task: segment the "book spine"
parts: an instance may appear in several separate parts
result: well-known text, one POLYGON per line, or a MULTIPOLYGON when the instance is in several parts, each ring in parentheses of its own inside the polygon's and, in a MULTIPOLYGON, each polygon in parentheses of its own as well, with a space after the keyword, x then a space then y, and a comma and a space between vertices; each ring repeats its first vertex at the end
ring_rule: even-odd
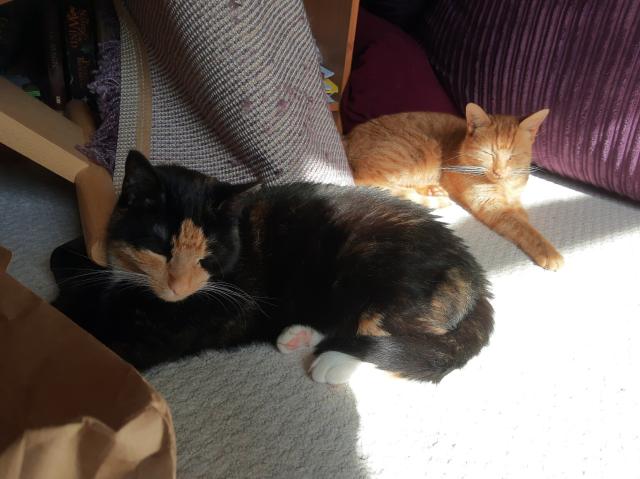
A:
POLYGON ((63 110, 67 101, 67 95, 65 83, 63 60, 64 55, 63 51, 62 32, 58 4, 55 0, 46 0, 44 8, 43 20, 45 47, 45 53, 47 72, 47 83, 44 88, 44 96, 46 101, 49 106, 57 110, 63 110))
POLYGON ((119 39, 119 26, 116 12, 112 0, 93 0, 93 8, 95 13, 96 39, 98 45, 105 42, 119 39))
POLYGON ((96 57, 95 34, 93 15, 89 2, 81 0, 65 0, 63 4, 63 26, 65 49, 67 84, 71 98, 86 100, 89 93, 87 86, 91 82, 93 73, 96 67, 96 57))
POLYGON ((24 22, 21 17, 21 5, 14 2, 2 5, 0 1, 0 74, 5 74, 16 61, 21 48, 20 41, 20 34, 24 22))

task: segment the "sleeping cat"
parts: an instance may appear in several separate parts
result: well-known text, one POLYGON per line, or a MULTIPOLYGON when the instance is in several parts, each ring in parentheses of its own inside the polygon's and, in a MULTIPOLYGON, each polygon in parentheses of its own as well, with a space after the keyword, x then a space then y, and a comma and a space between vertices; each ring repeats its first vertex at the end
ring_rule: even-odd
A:
POLYGON ((52 254, 52 267, 61 291, 54 305, 140 370, 211 348, 228 348, 251 342, 272 342, 284 353, 303 347, 315 347, 316 358, 309 373, 316 382, 343 383, 361 360, 410 379, 438 381, 452 369, 461 367, 487 344, 493 325, 487 282, 482 270, 461 241, 424 208, 376 189, 300 183, 280 186, 231 185, 175 165, 153 167, 140 153, 132 152, 127 157, 123 187, 109 229, 108 248, 109 268, 101 268, 82 256, 82 244, 62 246, 52 254))
POLYGON ((539 128, 549 111, 545 109, 520 120, 512 116, 488 115, 477 105, 469 103, 466 108, 466 120, 449 114, 425 112, 403 113, 383 116, 357 126, 344 138, 346 153, 357 184, 377 186, 388 189, 391 193, 429 207, 439 207, 449 205, 449 196, 487 226, 514 243, 540 266, 552 270, 558 270, 563 264, 563 256, 529 223, 527 214, 520 202, 520 195, 526 184, 531 167, 532 146, 539 128))

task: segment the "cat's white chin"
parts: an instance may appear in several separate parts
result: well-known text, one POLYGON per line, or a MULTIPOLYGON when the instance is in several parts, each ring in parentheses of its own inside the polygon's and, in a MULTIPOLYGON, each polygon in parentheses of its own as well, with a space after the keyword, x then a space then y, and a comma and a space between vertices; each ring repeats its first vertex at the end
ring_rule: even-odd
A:
POLYGON ((168 288, 163 290, 159 290, 153 289, 155 295, 162 300, 166 302, 176 303, 184 300, 195 294, 198 290, 181 293, 183 292, 177 293, 168 288))

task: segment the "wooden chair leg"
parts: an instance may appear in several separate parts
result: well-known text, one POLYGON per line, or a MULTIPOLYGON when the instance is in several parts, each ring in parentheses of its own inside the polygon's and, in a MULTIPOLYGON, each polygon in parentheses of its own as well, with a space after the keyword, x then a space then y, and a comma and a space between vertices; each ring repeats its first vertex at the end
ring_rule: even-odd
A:
POLYGON ((105 266, 107 262, 106 249, 106 235, 109 222, 116 200, 115 192, 110 174, 102 166, 92 165, 83 170, 76 176, 75 183, 81 222, 88 256, 95 262, 105 266))

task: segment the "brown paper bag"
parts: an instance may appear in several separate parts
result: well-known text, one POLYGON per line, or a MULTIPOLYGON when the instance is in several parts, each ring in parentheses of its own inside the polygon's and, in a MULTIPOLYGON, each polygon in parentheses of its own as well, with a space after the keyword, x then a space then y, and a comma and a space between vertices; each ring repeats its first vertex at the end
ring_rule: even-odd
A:
POLYGON ((0 272, 5 272, 7 268, 11 258, 11 252, 8 250, 0 246, 0 272))
POLYGON ((9 276, 4 270, 11 254, 0 246, 0 479, 28 479, 123 478, 162 479, 175 477, 176 459, 175 437, 170 412, 164 400, 133 368, 47 303, 9 276))

